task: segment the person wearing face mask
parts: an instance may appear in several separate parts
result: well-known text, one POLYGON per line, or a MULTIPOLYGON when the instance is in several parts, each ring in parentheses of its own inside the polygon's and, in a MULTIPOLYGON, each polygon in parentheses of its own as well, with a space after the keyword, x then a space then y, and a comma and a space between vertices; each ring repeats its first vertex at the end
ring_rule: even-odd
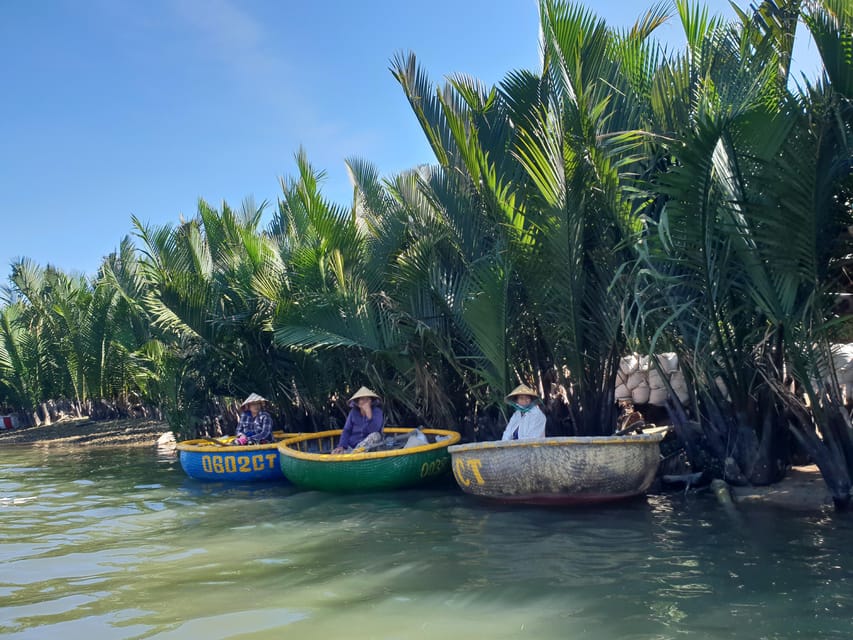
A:
POLYGON ((535 391, 522 383, 506 396, 505 401, 515 409, 500 440, 505 441, 534 438, 542 438, 546 437, 545 429, 546 425, 546 417, 538 406, 539 396, 535 391))
POLYGON ((384 423, 384 418, 381 406, 381 398, 375 393, 366 387, 362 387, 348 400, 350 408, 338 446, 333 449, 332 453, 336 454, 349 452, 368 442, 377 442, 381 440, 384 423))

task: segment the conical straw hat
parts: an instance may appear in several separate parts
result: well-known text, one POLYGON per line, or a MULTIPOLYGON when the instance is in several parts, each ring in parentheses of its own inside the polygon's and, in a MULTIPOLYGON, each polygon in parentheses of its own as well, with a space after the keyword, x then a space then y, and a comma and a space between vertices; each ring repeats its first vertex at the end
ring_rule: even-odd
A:
POLYGON ((371 390, 366 387, 362 386, 358 390, 350 399, 349 401, 352 402, 364 397, 369 397, 379 399, 381 400, 380 396, 379 396, 371 390))
POLYGON ((531 398, 539 399, 538 393, 526 385, 524 384, 520 384, 511 392, 505 397, 505 402, 510 403, 515 396, 522 395, 527 395, 533 397, 531 398))
POLYGON ((264 403, 268 401, 265 398, 255 393, 251 393, 244 401, 240 406, 242 408, 252 403, 264 403))

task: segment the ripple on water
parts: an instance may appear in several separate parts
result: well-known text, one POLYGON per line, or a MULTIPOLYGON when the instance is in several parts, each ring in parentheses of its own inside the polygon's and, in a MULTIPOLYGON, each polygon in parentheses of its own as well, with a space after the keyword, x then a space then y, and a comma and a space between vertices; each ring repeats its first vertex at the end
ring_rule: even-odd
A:
MULTIPOLYGON (((63 462, 62 456, 16 461, 29 472, 0 479, 4 497, 37 496, 37 500, 2 510, 0 635, 14 639, 87 635, 97 638, 273 637, 422 638, 449 637, 534 638, 786 638, 794 630, 804 637, 847 637, 852 610, 849 518, 807 518, 745 512, 736 523, 699 494, 662 496, 599 508, 573 509, 518 508, 482 503, 451 489, 345 496, 299 491, 286 485, 242 486, 190 481, 176 465, 165 465, 150 451, 114 455, 85 452, 63 462), (77 480, 94 478, 95 486, 77 480)), ((0 470, 9 467, 0 451, 0 470)))

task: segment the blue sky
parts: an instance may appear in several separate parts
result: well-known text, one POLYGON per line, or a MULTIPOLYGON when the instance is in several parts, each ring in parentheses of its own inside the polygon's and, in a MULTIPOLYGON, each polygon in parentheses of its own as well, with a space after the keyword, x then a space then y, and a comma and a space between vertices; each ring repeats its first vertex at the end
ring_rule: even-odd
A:
MULTIPOLYGON (((432 160, 428 146, 400 89, 388 70, 390 59, 400 51, 413 51, 434 81, 459 71, 493 84, 512 68, 538 68, 538 21, 536 0, 433 0, 426 5, 392 0, 315 0, 311 2, 263 0, 0 0, 0 55, 4 61, 0 121, 0 282, 7 278, 13 258, 25 257, 66 270, 94 274, 101 261, 132 229, 131 214, 150 224, 174 223, 194 213, 199 197, 218 207, 223 200, 237 208, 246 197, 276 204, 280 177, 295 173, 293 154, 303 145, 314 167, 328 171, 324 191, 332 199, 345 204, 351 196, 343 160, 354 156, 372 161, 385 176, 432 160)), ((613 0, 587 3, 612 25, 629 25, 650 3, 613 0)), ((818 67, 815 47, 804 42, 795 52, 797 65, 810 72, 818 67)), ((679 43, 678 25, 674 22, 660 30, 661 39, 679 43)), ((732 13, 725 0, 704 3, 716 12, 732 13)))

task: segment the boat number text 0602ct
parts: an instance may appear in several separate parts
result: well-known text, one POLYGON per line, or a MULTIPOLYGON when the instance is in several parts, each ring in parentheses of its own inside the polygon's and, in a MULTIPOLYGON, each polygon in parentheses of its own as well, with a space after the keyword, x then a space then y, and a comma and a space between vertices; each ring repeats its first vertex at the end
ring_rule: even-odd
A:
POLYGON ((202 455, 202 466, 204 471, 208 473, 236 473, 234 472, 246 473, 262 471, 268 468, 274 470, 277 460, 277 453, 269 453, 265 454, 255 454, 251 456, 245 455, 238 456, 202 455))

